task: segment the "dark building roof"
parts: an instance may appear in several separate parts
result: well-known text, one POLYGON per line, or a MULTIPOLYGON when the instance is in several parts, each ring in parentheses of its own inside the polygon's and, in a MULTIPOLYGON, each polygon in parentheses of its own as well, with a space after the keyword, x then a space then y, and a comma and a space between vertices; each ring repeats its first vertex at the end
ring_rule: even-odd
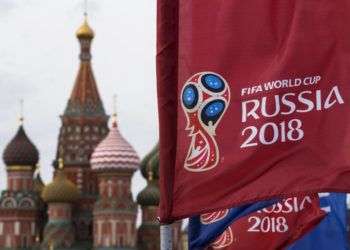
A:
POLYGON ((7 166, 16 166, 14 165, 23 166, 35 166, 39 159, 39 153, 36 147, 31 141, 26 134, 24 129, 22 125, 21 125, 18 130, 16 134, 6 147, 3 154, 3 160, 7 166))

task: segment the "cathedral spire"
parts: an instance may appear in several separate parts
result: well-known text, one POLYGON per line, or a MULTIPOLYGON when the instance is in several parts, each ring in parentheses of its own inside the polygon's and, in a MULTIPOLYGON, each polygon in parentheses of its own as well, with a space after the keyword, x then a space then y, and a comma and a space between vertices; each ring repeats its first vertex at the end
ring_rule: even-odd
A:
POLYGON ((81 47, 80 54, 80 65, 77 77, 67 106, 65 111, 65 115, 78 117, 87 116, 89 117, 94 116, 94 117, 99 116, 105 117, 106 116, 105 112, 98 90, 96 82, 94 76, 91 64, 91 44, 94 37, 94 32, 88 23, 87 19, 87 15, 85 12, 83 24, 79 28, 76 33, 78 39, 81 47))
POLYGON ((84 19, 76 34, 81 47, 80 54, 80 63, 74 86, 69 99, 64 113, 61 117, 62 125, 60 129, 56 154, 53 164, 57 176, 67 172, 67 178, 72 181, 81 193, 74 209, 77 215, 72 218, 75 225, 79 225, 77 229, 80 233, 76 235, 78 241, 91 241, 93 236, 91 231, 92 225, 92 209, 97 197, 98 186, 96 174, 91 170, 90 161, 90 157, 94 149, 105 136, 108 132, 108 122, 109 116, 106 115, 93 73, 92 66, 90 49, 94 36, 94 32, 88 22, 87 14, 86 13, 84 19), (61 157, 64 161, 64 170, 60 170, 59 165, 61 157))

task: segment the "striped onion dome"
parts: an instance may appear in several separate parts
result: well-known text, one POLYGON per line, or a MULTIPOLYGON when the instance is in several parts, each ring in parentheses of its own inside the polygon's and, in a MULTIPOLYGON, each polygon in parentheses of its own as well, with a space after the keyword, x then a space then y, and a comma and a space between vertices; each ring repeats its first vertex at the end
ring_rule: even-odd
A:
POLYGON ((135 171, 139 168, 140 161, 139 157, 134 149, 123 137, 118 130, 117 123, 113 121, 112 127, 109 132, 105 139, 97 146, 92 155, 90 162, 93 170, 97 171, 101 171, 120 170, 130 170, 135 171))

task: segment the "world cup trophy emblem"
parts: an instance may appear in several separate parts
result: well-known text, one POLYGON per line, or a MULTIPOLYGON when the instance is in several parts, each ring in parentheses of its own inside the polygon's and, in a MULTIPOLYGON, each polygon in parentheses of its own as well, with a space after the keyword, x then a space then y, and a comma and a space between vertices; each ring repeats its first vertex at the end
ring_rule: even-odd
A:
POLYGON ((219 161, 219 151, 217 143, 215 139, 216 129, 229 105, 230 99, 230 92, 228 84, 224 78, 218 74, 213 72, 201 72, 194 75, 188 80, 186 82, 181 92, 181 99, 182 107, 187 118, 187 125, 186 130, 190 131, 189 136, 192 138, 184 164, 185 169, 192 172, 200 172, 207 171, 216 167, 219 161))
MULTIPOLYGON (((221 249, 226 247, 232 244, 234 240, 233 235, 233 233, 230 226, 228 228, 211 243, 211 248, 209 249, 221 249)), ((223 219, 228 215, 229 211, 229 209, 223 209, 225 210, 221 210, 214 212, 202 214, 200 216, 200 220, 201 224, 207 225, 210 224, 215 223, 223 219)))

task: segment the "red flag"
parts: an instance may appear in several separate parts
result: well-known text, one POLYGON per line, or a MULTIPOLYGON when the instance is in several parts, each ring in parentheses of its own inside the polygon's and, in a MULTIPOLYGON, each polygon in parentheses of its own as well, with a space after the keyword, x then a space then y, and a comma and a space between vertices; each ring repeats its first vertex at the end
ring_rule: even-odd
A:
POLYGON ((343 192, 350 191, 350 130, 349 124, 350 68, 350 34, 348 26, 350 22, 350 4, 347 0, 331 1, 325 0, 295 1, 285 1, 269 0, 257 2, 238 0, 225 1, 219 0, 158 0, 158 28, 157 69, 160 128, 160 181, 161 189, 160 218, 163 223, 180 218, 280 196, 288 197, 305 192, 314 193, 324 191, 343 192))
POLYGON ((325 217, 325 212, 320 209, 318 194, 310 196, 299 196, 286 199, 269 207, 244 217, 236 221, 227 228, 208 248, 208 250, 252 250, 278 250, 283 249, 301 237, 317 225, 325 217))

